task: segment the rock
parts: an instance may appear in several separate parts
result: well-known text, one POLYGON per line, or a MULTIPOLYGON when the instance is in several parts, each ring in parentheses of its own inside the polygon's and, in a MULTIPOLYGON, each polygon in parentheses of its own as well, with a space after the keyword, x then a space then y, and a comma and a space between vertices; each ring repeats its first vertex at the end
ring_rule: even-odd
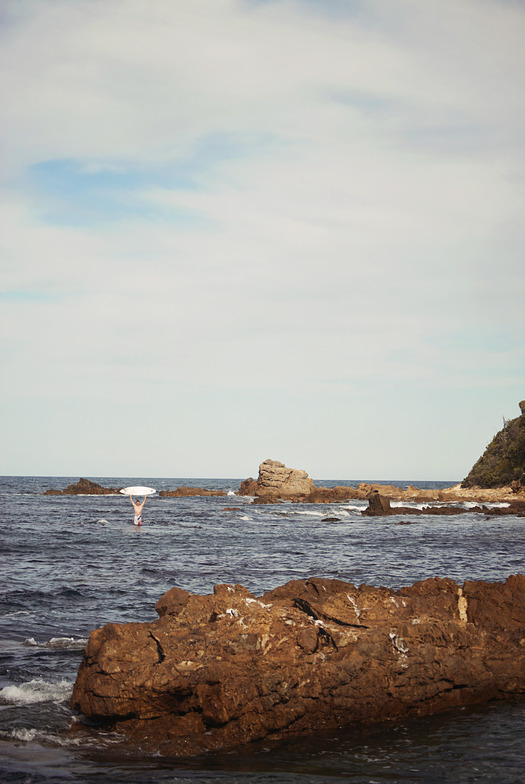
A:
POLYGON ((51 489, 44 492, 43 495, 100 495, 115 494, 119 493, 119 488, 106 488, 96 483, 81 477, 81 479, 75 484, 70 485, 62 490, 51 489))
POLYGON ((261 497, 270 496, 289 499, 303 497, 309 495, 315 488, 313 481, 308 475, 306 471, 288 468, 283 463, 269 459, 263 462, 259 467, 259 473, 255 495, 261 497))
POLYGON ((238 491, 237 490, 237 495, 244 496, 255 496, 257 488, 257 482, 251 477, 250 477, 242 482, 238 491))
POLYGON ((518 403, 522 414, 513 420, 504 420, 504 426, 494 437, 462 483, 463 488, 479 487, 484 488, 497 488, 507 486, 513 487, 516 493, 525 488, 525 400, 518 403))
POLYGON ((448 708, 525 695, 525 577, 517 574, 503 583, 466 582, 461 587, 449 579, 432 578, 398 591, 318 578, 292 581, 257 598, 241 585, 217 585, 212 595, 199 596, 174 587, 157 601, 158 620, 147 623, 109 624, 91 633, 72 694, 71 707, 95 719, 109 721, 130 746, 170 756, 197 754, 258 740, 311 733, 321 729, 434 713, 448 708))
POLYGON ((381 495, 377 490, 373 490, 369 496, 369 507, 361 513, 364 515, 369 516, 383 516, 392 514, 394 512, 391 508, 389 499, 381 495))
POLYGON ((365 499, 368 494, 364 491, 353 487, 339 486, 331 488, 322 487, 316 488, 306 496, 300 500, 305 503, 333 503, 342 502, 354 499, 365 499))
POLYGON ((209 490, 197 487, 182 486, 173 491, 164 490, 160 491, 159 496, 164 497, 182 497, 205 496, 218 496, 223 497, 228 494, 222 490, 209 490))
MULTIPOLYGON (((373 490, 369 496, 369 504, 368 508, 362 511, 362 515, 367 516, 413 515, 445 515, 450 516, 454 515, 478 512, 489 514, 494 512, 484 507, 473 507, 467 508, 456 506, 445 505, 425 506, 421 508, 401 506, 391 507, 389 499, 380 494, 377 490, 373 490)), ((525 509, 525 504, 518 502, 510 503, 508 507, 500 508, 493 513, 497 514, 521 514, 525 509)))

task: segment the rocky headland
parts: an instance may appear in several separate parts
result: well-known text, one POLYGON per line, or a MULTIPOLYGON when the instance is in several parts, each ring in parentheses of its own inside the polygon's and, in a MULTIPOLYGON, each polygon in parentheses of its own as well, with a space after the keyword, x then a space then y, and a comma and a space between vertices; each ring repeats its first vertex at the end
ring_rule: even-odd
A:
POLYGON ((501 488, 507 486, 517 492, 525 490, 525 400, 519 403, 521 415, 513 420, 504 420, 504 426, 494 437, 462 483, 462 488, 468 489, 479 488, 501 488))
POLYGON ((515 485, 492 488, 473 486, 466 487, 460 484, 445 488, 423 489, 413 486, 403 488, 394 485, 362 482, 355 486, 316 487, 313 481, 304 470, 289 468, 279 461, 267 459, 260 466, 257 480, 250 477, 241 483, 236 495, 253 497, 255 503, 279 503, 283 501, 302 503, 335 503, 353 500, 369 500, 378 494, 387 500, 423 503, 444 503, 473 502, 479 504, 505 502, 517 503, 525 500, 525 490, 515 485))
POLYGON ((149 623, 109 624, 91 633, 70 701, 74 709, 121 732, 123 742, 148 752, 178 756, 228 748, 253 741, 311 733, 323 729, 424 715, 458 706, 522 697, 525 693, 525 576, 516 574, 502 583, 469 582, 459 585, 449 579, 433 578, 399 590, 354 585, 337 580, 314 578, 292 581, 257 598, 242 585, 217 585, 211 595, 197 595, 174 587, 157 601, 158 619, 149 623))

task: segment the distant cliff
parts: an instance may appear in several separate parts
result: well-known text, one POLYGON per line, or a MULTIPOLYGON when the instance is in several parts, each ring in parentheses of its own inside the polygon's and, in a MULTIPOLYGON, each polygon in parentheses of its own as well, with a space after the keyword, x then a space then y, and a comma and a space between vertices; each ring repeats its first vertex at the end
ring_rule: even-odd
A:
POLYGON ((473 487, 494 488, 513 485, 516 490, 525 488, 525 400, 520 402, 521 416, 505 422, 503 428, 498 432, 462 483, 463 487, 468 488, 473 487))

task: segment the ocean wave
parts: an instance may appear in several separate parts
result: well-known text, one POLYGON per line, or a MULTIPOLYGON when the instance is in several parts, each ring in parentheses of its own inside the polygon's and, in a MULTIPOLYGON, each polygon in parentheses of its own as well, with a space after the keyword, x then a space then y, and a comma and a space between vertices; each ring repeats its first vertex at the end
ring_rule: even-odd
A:
POLYGON ((483 506, 487 508, 509 508, 510 504, 507 502, 464 502, 462 505, 467 509, 471 509, 471 508, 483 506))
POLYGON ((65 701, 70 697, 74 683, 64 680, 55 683, 51 683, 41 679, 35 679, 28 682, 17 685, 6 686, 0 690, 0 701, 4 703, 19 705, 26 705, 44 702, 52 702, 59 703, 65 701))
POLYGON ((30 612, 26 610, 20 610, 18 611, 8 612, 0 615, 4 618, 9 618, 18 616, 23 615, 30 615, 30 612))
POLYGON ((22 644, 27 647, 33 647, 59 649, 78 650, 83 650, 87 644, 88 638, 59 637, 54 637, 45 642, 39 642, 32 637, 25 639, 22 644))
POLYGON ((295 515, 296 514, 305 516, 324 517, 327 515, 327 510, 325 507, 322 511, 310 510, 294 510, 295 515))

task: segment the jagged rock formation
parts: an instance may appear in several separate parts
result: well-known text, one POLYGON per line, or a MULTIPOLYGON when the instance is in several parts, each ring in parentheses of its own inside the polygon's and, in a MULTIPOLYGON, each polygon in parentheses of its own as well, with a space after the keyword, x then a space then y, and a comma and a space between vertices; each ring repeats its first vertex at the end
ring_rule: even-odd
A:
POLYGON ((324 728, 428 714, 451 707, 525 695, 525 576, 510 576, 505 583, 465 582, 461 587, 449 579, 430 579, 399 590, 354 585, 337 580, 321 579, 296 580, 256 598, 244 586, 218 585, 212 595, 199 596, 174 587, 157 602, 158 620, 149 623, 109 624, 91 633, 73 691, 71 706, 88 716, 107 720, 135 747, 168 755, 189 755, 262 739, 309 733, 324 728))
POLYGON ((237 495, 254 495, 259 498, 276 499, 298 499, 308 495, 315 489, 314 482, 308 475, 306 471, 289 468, 279 461, 268 459, 260 463, 257 483, 251 478, 243 481, 237 495))
POLYGON ((45 491, 42 495, 100 495, 115 494, 119 493, 119 488, 106 488, 96 483, 82 477, 76 484, 72 484, 62 490, 50 489, 45 491))
POLYGON ((487 447, 484 453, 476 463, 462 483, 463 488, 479 487, 484 488, 495 488, 507 486, 511 486, 517 491, 525 487, 525 401, 521 401, 519 405, 522 414, 515 419, 505 422, 504 427, 496 435, 487 447))

